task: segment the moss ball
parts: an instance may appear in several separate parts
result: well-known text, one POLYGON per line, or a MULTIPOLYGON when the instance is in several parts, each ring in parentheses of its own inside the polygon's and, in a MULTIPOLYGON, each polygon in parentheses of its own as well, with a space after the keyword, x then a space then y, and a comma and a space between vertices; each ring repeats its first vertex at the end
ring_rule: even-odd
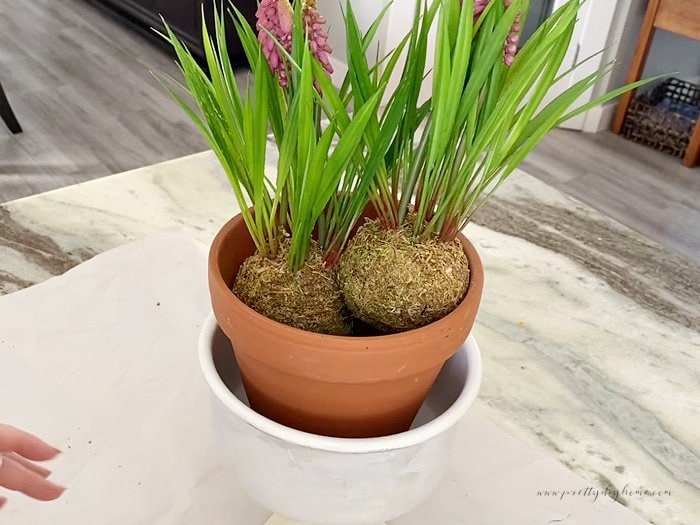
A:
POLYGON ((338 278, 346 305, 354 316, 377 329, 389 333, 405 331, 423 326, 442 318, 456 308, 466 294, 469 280, 469 265, 461 244, 457 240, 444 242, 434 239, 419 241, 413 238, 407 229, 388 230, 381 228, 377 222, 370 221, 363 226, 351 241, 339 261, 338 278))
POLYGON ((287 263, 289 241, 284 241, 277 258, 273 260, 256 254, 248 258, 240 268, 233 287, 235 295, 247 305, 266 317, 289 326, 312 332, 335 335, 349 335, 352 329, 351 320, 343 301, 334 270, 325 267, 321 251, 314 244, 309 259, 296 274, 290 270, 287 263))

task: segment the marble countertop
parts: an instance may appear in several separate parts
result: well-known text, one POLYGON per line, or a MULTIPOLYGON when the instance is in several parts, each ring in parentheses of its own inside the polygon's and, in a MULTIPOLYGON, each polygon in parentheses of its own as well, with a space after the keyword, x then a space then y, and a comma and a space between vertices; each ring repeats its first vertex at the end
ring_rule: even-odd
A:
MULTIPOLYGON (((666 250, 524 173, 517 173, 465 231, 481 253, 486 270, 486 286, 475 332, 484 356, 484 383, 478 404, 490 419, 512 434, 552 456, 597 487, 619 492, 620 501, 653 524, 694 525, 700 512, 700 266, 666 250)), ((165 229, 176 228, 207 244, 221 225, 238 211, 231 190, 212 153, 206 152, 188 157, 0 205, 0 293, 9 293, 55 276, 101 252, 165 229)), ((538 490, 561 490, 567 487, 532 487, 538 490)))

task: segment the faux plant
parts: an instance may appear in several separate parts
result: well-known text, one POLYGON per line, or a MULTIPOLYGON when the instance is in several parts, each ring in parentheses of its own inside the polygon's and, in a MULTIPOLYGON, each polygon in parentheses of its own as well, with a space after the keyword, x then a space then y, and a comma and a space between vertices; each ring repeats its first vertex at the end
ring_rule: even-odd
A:
MULTIPOLYGON (((550 102, 546 98, 556 84, 566 80, 583 62, 562 74, 560 70, 572 39, 582 0, 570 0, 546 21, 519 50, 521 24, 529 9, 529 0, 438 0, 426 7, 419 1, 416 21, 432 18, 434 9, 439 5, 431 100, 419 107, 416 95, 422 84, 426 42, 417 21, 412 33, 409 63, 397 91, 408 90, 411 94, 398 112, 399 124, 389 123, 389 111, 379 118, 379 143, 391 134, 392 145, 377 176, 387 175, 376 183, 373 198, 380 219, 361 230, 342 257, 339 273, 344 299, 355 316, 383 330, 394 331, 419 327, 446 315, 462 300, 468 284, 467 261, 456 239, 461 230, 549 131, 570 119, 648 81, 626 86, 577 107, 575 102, 611 70, 613 63, 566 88, 550 102)), ((364 55, 350 56, 352 91, 355 100, 361 102, 373 91, 371 69, 364 55)), ((359 38, 352 23, 348 40, 359 38)))
POLYGON ((549 103, 546 98, 553 86, 573 72, 560 73, 583 0, 570 0, 554 13, 520 49, 519 34, 529 6, 529 0, 417 0, 413 28, 395 49, 371 62, 371 46, 386 8, 365 34, 361 31, 349 2, 345 14, 348 74, 338 88, 328 76, 332 69, 323 17, 317 12, 315 0, 263 0, 258 7, 257 34, 232 5, 232 19, 250 65, 252 86, 240 89, 226 48, 224 13, 216 12, 211 36, 203 19, 206 72, 167 26, 164 37, 174 46, 185 83, 165 78, 164 85, 209 141, 231 183, 257 251, 240 270, 233 290, 244 302, 270 318, 307 330, 338 334, 351 333, 346 304, 354 316, 383 331, 407 330, 443 317, 461 301, 468 285, 468 263, 457 237, 462 228, 548 132, 570 118, 641 84, 627 86, 572 110, 578 98, 612 68, 611 64, 569 87, 549 103), (436 25, 437 41, 432 62, 432 96, 424 102, 420 95, 426 80, 429 34, 436 25), (266 172, 268 136, 280 152, 275 174, 266 172), (370 201, 378 220, 365 224, 348 244, 354 226, 358 225, 370 201), (402 79, 395 88, 388 89, 395 73, 402 79))
POLYGON ((259 5, 257 36, 240 13, 234 9, 233 20, 250 65, 252 86, 240 89, 228 54, 223 14, 215 11, 213 35, 209 34, 203 17, 204 49, 208 74, 166 24, 166 38, 174 47, 185 85, 171 78, 162 79, 166 89, 196 124, 215 152, 231 184, 257 251, 240 270, 235 286, 236 294, 250 306, 271 318, 307 330, 339 334, 349 333, 350 326, 333 271, 324 264, 324 259, 337 252, 357 217, 351 216, 352 204, 360 197, 355 184, 359 181, 358 169, 365 167, 363 134, 376 112, 382 93, 379 89, 366 103, 351 114, 345 107, 330 115, 343 126, 322 126, 321 92, 319 84, 327 85, 327 75, 331 70, 323 18, 316 10, 314 1, 297 2, 295 9, 286 1, 266 0, 259 5), (266 171, 269 131, 279 153, 276 173, 271 178, 266 171))

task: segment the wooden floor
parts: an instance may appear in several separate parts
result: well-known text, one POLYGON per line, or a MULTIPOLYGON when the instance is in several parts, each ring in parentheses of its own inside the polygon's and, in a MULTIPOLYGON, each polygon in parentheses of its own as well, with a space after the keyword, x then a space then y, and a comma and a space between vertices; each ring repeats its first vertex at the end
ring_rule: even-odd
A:
POLYGON ((83 0, 35 0, 18 3, 12 0, 0 0, 0 79, 24 132, 12 137, 0 123, 0 202, 74 183, 155 163, 206 149, 205 142, 177 105, 166 96, 150 70, 177 75, 177 69, 172 59, 150 41, 83 0))
MULTIPOLYGON (((150 70, 176 75, 174 62, 162 49, 83 0, 36 0, 18 3, 11 0, 0 0, 0 78, 25 133, 13 136, 0 124, 0 202, 206 150, 206 143, 176 105, 163 92, 150 70)), ((526 160, 523 169, 665 245, 700 261, 700 169, 683 168, 679 161, 608 133, 594 135, 557 130, 526 160)))
POLYGON ((590 134, 556 129, 538 147, 522 165, 523 170, 573 196, 659 243, 700 262, 700 167, 687 168, 677 159, 622 138, 609 132, 590 134))

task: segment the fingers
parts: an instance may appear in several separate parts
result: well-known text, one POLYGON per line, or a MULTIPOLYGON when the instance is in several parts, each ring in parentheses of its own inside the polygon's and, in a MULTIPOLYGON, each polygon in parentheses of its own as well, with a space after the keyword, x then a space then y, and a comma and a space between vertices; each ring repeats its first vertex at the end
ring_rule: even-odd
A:
POLYGON ((30 460, 41 461, 51 459, 61 452, 59 450, 49 445, 37 437, 33 435, 11 426, 0 424, 0 453, 7 452, 14 452, 30 460))
POLYGON ((44 501, 48 501, 56 499, 64 492, 65 488, 59 486, 47 480, 37 473, 25 467, 20 463, 9 457, 0 455, 0 485, 8 489, 21 492, 33 498, 44 501))
MULTIPOLYGON (((32 462, 53 459, 60 451, 33 435, 11 426, 0 424, 0 486, 23 493, 38 500, 48 501, 56 499, 63 493, 65 489, 47 480, 51 472, 47 469, 32 462)), ((0 509, 6 502, 6 498, 0 497, 0 509)))
POLYGON ((12 459, 17 462, 24 467, 36 473, 42 477, 47 478, 51 473, 51 471, 24 458, 18 454, 12 452, 10 453, 4 453, 4 457, 5 456, 12 459))

